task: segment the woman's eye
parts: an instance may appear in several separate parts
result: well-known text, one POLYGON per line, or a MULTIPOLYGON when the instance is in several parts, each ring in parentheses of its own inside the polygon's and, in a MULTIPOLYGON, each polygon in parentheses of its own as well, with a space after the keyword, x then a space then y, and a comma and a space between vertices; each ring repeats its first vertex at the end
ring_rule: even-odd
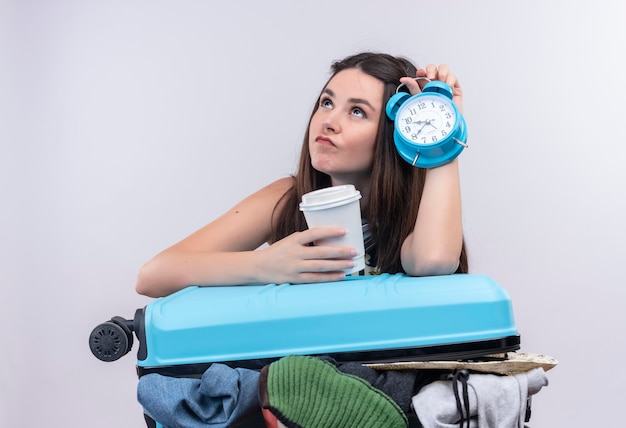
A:
POLYGON ((328 108, 332 108, 333 106, 332 102, 330 99, 326 98, 320 101, 320 107, 328 108))
POLYGON ((365 118, 366 116, 365 112, 361 109, 356 107, 354 109, 353 107, 352 114, 355 116, 365 118))

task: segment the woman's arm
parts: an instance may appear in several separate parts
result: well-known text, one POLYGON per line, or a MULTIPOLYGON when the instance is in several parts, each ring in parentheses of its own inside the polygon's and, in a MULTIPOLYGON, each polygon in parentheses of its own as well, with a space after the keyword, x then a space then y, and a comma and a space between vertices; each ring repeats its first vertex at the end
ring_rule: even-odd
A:
POLYGON ((404 241, 401 252, 402 264, 407 274, 415 276, 437 275, 454 273, 458 267, 463 238, 461 208, 461 197, 458 164, 458 159, 446 165, 428 170, 426 174, 426 180, 414 229, 404 241))
POLYGON ((310 282, 338 280, 344 276, 342 270, 350 267, 353 249, 334 247, 309 247, 309 243, 318 239, 342 235, 346 231, 335 228, 319 228, 296 233, 261 250, 255 250, 269 239, 272 228, 272 213, 275 206, 292 185, 292 178, 285 178, 277 181, 249 196, 223 215, 181 241, 158 254, 141 268, 137 278, 136 289, 138 293, 154 297, 167 295, 190 285, 231 285, 294 282, 310 282))
MULTIPOLYGON (((448 274, 455 272, 458 266, 463 242, 460 179, 459 175, 458 158, 448 164, 427 170, 423 192, 414 229, 405 240, 402 246, 401 255, 402 264, 407 274, 417 276, 448 274)), ((426 69, 418 70, 417 77, 426 77, 432 80, 438 80, 446 82, 453 89, 453 100, 462 113, 462 91, 456 76, 449 72, 448 66, 444 65, 439 66, 429 65, 426 69)), ((415 80, 407 78, 402 80, 413 94, 421 92, 419 86, 415 80)))

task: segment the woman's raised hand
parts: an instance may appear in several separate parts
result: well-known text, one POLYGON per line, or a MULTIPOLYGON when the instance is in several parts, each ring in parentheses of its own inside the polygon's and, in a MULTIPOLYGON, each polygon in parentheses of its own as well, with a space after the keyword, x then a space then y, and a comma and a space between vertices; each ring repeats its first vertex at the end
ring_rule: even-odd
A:
MULTIPOLYGON (((452 88, 453 94, 453 101, 461 113, 462 111, 462 101, 463 93, 457 76, 453 73, 451 73, 448 65, 444 64, 437 66, 433 64, 429 64, 424 68, 418 69, 415 77, 426 78, 430 80, 438 80, 446 83, 452 88)), ((404 77, 399 80, 406 85, 412 95, 421 93, 421 88, 428 82, 425 80, 416 80, 410 77, 404 77)))

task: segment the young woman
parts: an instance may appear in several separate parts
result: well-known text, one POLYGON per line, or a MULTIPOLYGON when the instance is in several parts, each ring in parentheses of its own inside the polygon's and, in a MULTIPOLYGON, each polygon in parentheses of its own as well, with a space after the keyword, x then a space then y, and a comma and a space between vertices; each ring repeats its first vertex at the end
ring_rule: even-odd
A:
POLYGON ((406 59, 378 53, 361 53, 333 63, 331 77, 324 87, 314 108, 304 140, 297 173, 293 176, 279 179, 246 198, 220 217, 156 256, 141 268, 135 288, 138 293, 156 297, 167 295, 189 285, 230 285, 335 281, 344 278, 343 270, 352 267, 353 248, 310 245, 316 240, 344 235, 346 230, 326 227, 308 229, 298 205, 303 194, 320 188, 343 184, 353 184, 362 194, 361 207, 368 238, 366 261, 368 273, 404 273, 415 276, 437 275, 468 271, 463 239, 458 160, 437 168, 421 169, 409 165, 397 154, 393 139, 393 122, 385 115, 385 105, 402 82, 413 95, 420 92, 421 77, 446 82, 453 90, 455 104, 462 111, 462 91, 457 78, 446 65, 430 65, 420 70, 406 59))

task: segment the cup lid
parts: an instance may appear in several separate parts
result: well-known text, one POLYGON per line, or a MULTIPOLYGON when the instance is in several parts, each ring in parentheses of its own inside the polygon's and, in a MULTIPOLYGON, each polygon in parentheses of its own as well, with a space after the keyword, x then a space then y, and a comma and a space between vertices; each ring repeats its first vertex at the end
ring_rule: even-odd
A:
POLYGON ((361 198, 361 194, 353 185, 349 184, 347 185, 339 185, 316 190, 303 195, 299 210, 306 211, 325 209, 346 204, 361 198))

